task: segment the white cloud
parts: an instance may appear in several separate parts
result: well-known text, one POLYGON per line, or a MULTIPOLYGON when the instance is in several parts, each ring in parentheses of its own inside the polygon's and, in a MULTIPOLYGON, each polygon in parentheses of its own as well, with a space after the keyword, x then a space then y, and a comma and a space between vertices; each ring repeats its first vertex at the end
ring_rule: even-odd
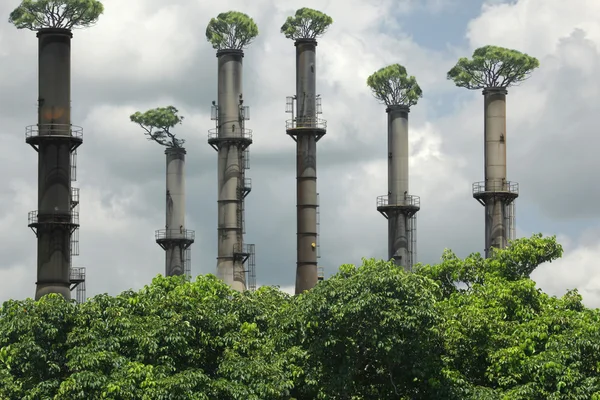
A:
POLYGON ((568 36, 577 28, 584 30, 593 41, 600 43, 600 28, 596 22, 600 17, 600 3, 595 0, 579 0, 568 2, 557 0, 519 0, 511 3, 491 4, 482 6, 482 15, 469 23, 467 36, 473 48, 493 43, 500 46, 518 49, 540 58, 553 54, 556 50, 561 38, 568 36))

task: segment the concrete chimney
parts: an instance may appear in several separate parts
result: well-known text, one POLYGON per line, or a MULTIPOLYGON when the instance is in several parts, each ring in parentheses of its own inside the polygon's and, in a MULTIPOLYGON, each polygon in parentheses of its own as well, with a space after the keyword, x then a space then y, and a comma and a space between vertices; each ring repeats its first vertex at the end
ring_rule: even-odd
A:
POLYGON ((299 294, 314 287, 319 280, 318 263, 318 240, 317 217, 318 210, 317 189, 317 152, 316 143, 326 134, 326 121, 316 117, 320 112, 320 98, 316 94, 316 39, 303 39, 295 40, 296 54, 296 95, 288 99, 288 106, 286 111, 292 113, 292 119, 286 122, 286 131, 296 142, 297 176, 297 260, 295 293, 299 294), (294 115, 294 104, 297 109, 297 115, 294 115))
POLYGON ((245 222, 244 207, 245 199, 251 190, 251 181, 244 175, 249 166, 249 155, 248 148, 252 142, 252 131, 245 128, 245 121, 249 119, 249 108, 243 105, 243 49, 225 49, 217 51, 218 65, 218 98, 212 109, 212 119, 216 121, 216 128, 209 130, 209 143, 218 153, 218 243, 217 276, 235 290, 240 291, 255 289, 255 255, 254 244, 244 244, 245 222))
POLYGON ((506 100, 507 90, 503 87, 492 87, 483 89, 484 101, 484 137, 485 145, 484 149, 485 181, 473 183, 473 195, 485 208, 485 252, 486 258, 490 255, 492 247, 499 248, 505 248, 509 240, 514 239, 514 201, 518 196, 518 183, 506 181, 506 100))
POLYGON ((165 251, 165 276, 180 275, 185 274, 191 278, 191 253, 190 246, 194 243, 195 237, 195 231, 185 229, 185 158, 186 150, 181 147, 170 147, 165 150, 166 160, 166 220, 165 229, 156 231, 156 241, 165 251))
POLYGON ((37 236, 37 276, 35 300, 49 293, 59 293, 67 299, 71 298, 70 292, 71 278, 71 236, 79 226, 78 213, 73 208, 71 181, 71 156, 82 142, 82 129, 71 125, 70 82, 70 57, 72 32, 68 29, 47 28, 39 30, 37 34, 39 46, 39 79, 38 124, 26 128, 26 140, 38 153, 38 210, 29 213, 29 225, 37 236))
POLYGON ((388 219, 388 259, 392 259, 406 270, 411 271, 413 266, 416 262, 416 214, 420 207, 420 197, 409 194, 409 161, 408 138, 408 121, 409 107, 404 105, 390 105, 386 110, 388 117, 388 194, 377 197, 377 210, 388 219))

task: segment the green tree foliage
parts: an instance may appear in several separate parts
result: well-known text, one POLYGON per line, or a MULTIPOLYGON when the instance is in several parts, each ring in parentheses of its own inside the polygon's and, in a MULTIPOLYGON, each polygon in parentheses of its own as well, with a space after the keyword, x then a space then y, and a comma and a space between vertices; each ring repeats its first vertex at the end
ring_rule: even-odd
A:
POLYGON ((128 291, 116 296, 98 295, 81 304, 67 301, 59 295, 48 295, 39 300, 7 301, 0 309, 0 399, 17 399, 246 399, 257 400, 354 399, 542 400, 577 399, 600 400, 600 311, 583 307, 581 296, 574 290, 557 299, 540 291, 528 276, 539 264, 557 259, 563 251, 554 239, 538 235, 513 241, 508 249, 496 250, 488 260, 475 253, 462 260, 447 250, 439 264, 421 266, 412 274, 389 262, 364 260, 362 266, 342 265, 338 274, 295 298, 269 286, 253 292, 238 293, 210 274, 189 282, 185 276, 158 277, 138 292, 128 291))
POLYGON ((296 11, 295 16, 289 16, 281 28, 281 33, 284 33, 285 37, 292 40, 305 39, 315 39, 323 35, 331 24, 333 23, 333 19, 329 16, 319 11, 308 8, 301 8, 296 11))
POLYGON ((343 265, 338 274, 316 286, 313 290, 294 299, 294 313, 289 321, 292 329, 297 335, 295 341, 305 353, 304 372, 299 388, 300 398, 313 399, 376 399, 449 398, 448 384, 442 374, 443 337, 437 326, 442 322, 441 315, 434 310, 438 291, 435 282, 422 276, 407 273, 393 263, 370 259, 363 261, 363 265, 357 269, 354 265, 343 265))
POLYGON ((149 110, 143 113, 137 112, 130 116, 130 120, 144 129, 144 134, 148 136, 148 140, 154 141, 164 146, 175 148, 181 147, 186 140, 176 138, 171 129, 182 122, 185 117, 177 115, 178 109, 173 106, 161 107, 149 110))
POLYGON ((422 97, 422 91, 417 82, 414 76, 408 76, 405 67, 399 64, 394 64, 380 69, 367 78, 367 84, 371 89, 375 98, 388 106, 397 105, 401 105, 410 107, 417 104, 418 99, 422 97))
POLYGON ((431 278, 440 285, 442 295, 436 305, 437 310, 445 317, 440 329, 444 331, 446 370, 456 389, 455 394, 464 399, 496 399, 507 400, 546 399, 600 399, 600 309, 590 310, 583 306, 581 296, 575 291, 568 292, 562 298, 550 297, 537 288, 529 276, 541 263, 553 261, 562 255, 562 248, 553 237, 545 238, 539 235, 513 241, 508 249, 496 249, 490 258, 484 260, 478 253, 461 260, 447 249, 439 265, 418 267, 417 274, 431 278))
POLYGON ((479 89, 497 87, 505 88, 511 86, 516 85, 529 78, 533 70, 539 67, 539 61, 533 57, 515 50, 490 45, 475 49, 472 59, 464 58, 460 58, 457 63, 447 74, 447 79, 453 80, 457 86, 469 89, 479 89))
POLYGON ((97 0, 23 0, 21 4, 14 10, 10 13, 9 22, 13 24, 19 29, 39 30, 45 28, 58 28, 69 29, 89 27, 96 23, 99 17, 104 11, 103 4, 97 0))
POLYGON ((248 46, 259 33, 258 28, 253 19, 247 15, 243 13, 235 11, 228 11, 230 12, 221 13, 215 18, 211 19, 206 29, 206 38, 212 44, 213 48, 218 50, 229 49, 243 49, 248 46))

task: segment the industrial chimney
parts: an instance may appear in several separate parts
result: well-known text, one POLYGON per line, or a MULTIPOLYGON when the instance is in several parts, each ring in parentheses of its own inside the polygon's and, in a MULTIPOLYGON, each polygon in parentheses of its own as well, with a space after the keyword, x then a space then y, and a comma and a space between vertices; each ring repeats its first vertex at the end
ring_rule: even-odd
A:
POLYGON ((506 144, 507 137, 506 124, 506 102, 507 88, 528 78, 533 70, 539 66, 539 60, 518 51, 495 46, 484 46, 474 51, 472 60, 462 59, 448 72, 447 77, 453 80, 457 86, 474 90, 483 89, 484 101, 484 159, 485 181, 473 183, 473 197, 485 207, 485 256, 490 257, 493 248, 505 248, 510 240, 515 239, 515 203, 519 188, 516 182, 507 181, 506 144))
POLYGON ((506 99, 507 89, 500 87, 483 88, 484 102, 484 163, 485 181, 473 183, 473 197, 485 207, 485 256, 489 257, 492 248, 504 248, 508 245, 508 241, 515 238, 515 201, 518 196, 518 183, 507 181, 506 158, 506 99))
POLYGON ((60 5, 49 10, 43 2, 19 5, 10 15, 9 21, 19 29, 37 30, 38 44, 38 124, 26 127, 26 142, 38 152, 38 210, 28 213, 28 224, 37 236, 37 276, 35 300, 49 293, 58 293, 67 299, 71 298, 70 290, 76 286, 84 289, 85 269, 71 270, 71 257, 78 254, 78 236, 74 235, 79 227, 77 206, 79 191, 71 187, 76 150, 82 143, 82 128, 71 125, 70 68, 72 27, 86 27, 95 23, 104 9, 99 1, 91 0, 84 9, 78 8, 76 14, 70 4, 60 5))
POLYGON ((45 28, 39 30, 37 34, 39 45, 39 81, 38 124, 26 128, 26 140, 38 153, 38 210, 29 213, 29 226, 36 234, 38 241, 38 267, 35 300, 49 293, 59 293, 70 300, 71 236, 79 227, 78 214, 72 207, 71 168, 71 156, 82 143, 82 129, 71 125, 70 110, 70 42, 72 35, 71 30, 55 28, 45 28))
POLYGON ((194 243, 196 231, 185 229, 185 158, 186 150, 182 147, 170 147, 165 150, 166 158, 166 222, 164 230, 157 230, 155 234, 157 244, 165 250, 165 276, 180 275, 184 274, 191 279, 191 251, 190 246, 194 243))
POLYGON ((255 257, 255 244, 244 244, 245 224, 245 199, 251 190, 251 180, 244 175, 249 167, 249 153, 248 149, 252 142, 252 131, 244 126, 249 117, 249 107, 244 105, 243 92, 243 49, 258 35, 258 30, 252 19, 245 14, 233 11, 229 11, 218 15, 209 22, 206 32, 207 39, 217 51, 218 67, 218 101, 213 101, 211 119, 215 121, 216 128, 209 130, 208 142, 218 153, 218 241, 217 276, 236 291, 256 290, 255 257))
POLYGON ((410 271, 416 262, 416 214, 420 207, 420 197, 409 194, 409 181, 408 116, 411 106, 416 105, 418 100, 422 96, 422 92, 414 76, 408 76, 405 68, 398 64, 393 64, 376 72, 367 79, 367 84, 372 90, 374 95, 378 100, 387 105, 388 125, 388 194, 377 197, 377 209, 388 221, 388 259, 393 259, 396 264, 402 266, 405 270, 410 271))
POLYGON ((287 98, 286 112, 293 114, 291 120, 286 121, 286 132, 296 143, 297 177, 297 260, 295 293, 299 294, 314 287, 320 279, 320 272, 318 266, 318 210, 316 144, 326 133, 326 121, 316 117, 321 111, 321 98, 316 93, 316 55, 317 37, 321 36, 333 21, 330 17, 318 11, 307 8, 298 9, 293 17, 289 16, 280 31, 288 38, 294 40, 296 49, 296 95, 287 98))
POLYGON ((165 276, 180 275, 184 274, 191 279, 191 251, 190 247, 195 241, 195 232, 185 228, 185 159, 186 151, 183 145, 186 140, 176 138, 171 130, 185 118, 178 115, 178 110, 173 105, 149 110, 144 113, 137 112, 130 116, 130 120, 140 126, 150 141, 154 141, 161 145, 166 147, 165 153, 166 157, 166 219, 165 228, 155 231, 155 238, 157 243, 165 252, 165 276))

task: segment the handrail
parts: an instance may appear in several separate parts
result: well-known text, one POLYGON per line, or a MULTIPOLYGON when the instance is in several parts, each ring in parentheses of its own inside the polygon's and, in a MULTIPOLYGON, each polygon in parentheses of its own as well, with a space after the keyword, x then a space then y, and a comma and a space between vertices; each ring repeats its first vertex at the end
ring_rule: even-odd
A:
POLYGON ((161 229, 155 231, 155 239, 158 240, 181 239, 191 240, 195 240, 195 231, 186 229, 161 229))
POLYGON ((314 117, 297 117, 286 121, 286 129, 295 129, 299 128, 314 129, 327 129, 327 122, 326 120, 314 117))
POLYGON ((238 128, 236 127, 233 132, 227 132, 221 135, 219 133, 219 128, 213 128, 208 130, 208 140, 215 139, 228 139, 235 138, 252 139, 252 130, 247 128, 238 128))
POLYGON ((73 281, 83 281, 85 280, 85 276, 86 268, 84 267, 71 267, 70 274, 70 280, 73 281))
MULTIPOLYGON (((45 217, 51 217, 42 223, 63 223, 70 224, 79 225, 79 216, 78 212, 72 211, 63 212, 41 213, 45 217), (65 219, 66 216, 69 220, 67 222, 65 219)), ((39 224, 39 210, 37 210, 28 212, 28 224, 31 225, 35 224, 39 224)))
POLYGON ((473 194, 485 193, 486 192, 505 192, 509 193, 518 194, 519 192, 519 186, 517 182, 513 182, 507 181, 500 179, 493 179, 495 180, 482 181, 476 182, 472 184, 473 194))
POLYGON ((71 201, 74 203, 78 203, 79 201, 80 196, 79 198, 80 189, 76 187, 72 187, 71 190, 71 201))
POLYGON ((236 243, 234 245, 234 253, 239 254, 247 254, 249 255, 254 253, 255 251, 255 245, 253 244, 242 244, 240 247, 240 244, 236 243))
POLYGON ((26 138, 36 137, 41 136, 70 136, 74 138, 81 139, 83 138, 83 129, 82 127, 70 124, 36 124, 34 125, 30 125, 26 127, 26 138))
POLYGON ((394 196, 386 195, 382 195, 377 197, 377 207, 394 206, 409 206, 420 207, 420 197, 413 195, 400 195, 394 196))

